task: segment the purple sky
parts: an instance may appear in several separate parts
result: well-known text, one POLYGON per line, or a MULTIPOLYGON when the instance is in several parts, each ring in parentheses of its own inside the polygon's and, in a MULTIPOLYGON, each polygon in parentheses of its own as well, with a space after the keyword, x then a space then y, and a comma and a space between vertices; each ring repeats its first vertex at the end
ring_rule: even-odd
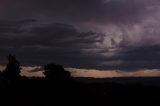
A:
POLYGON ((6 56, 9 54, 15 54, 22 64, 27 65, 43 65, 49 63, 58 63, 69 67, 101 69, 108 69, 113 70, 117 69, 124 70, 147 69, 159 69, 160 67, 160 19, 160 0, 44 0, 0 0, 0 63, 5 64, 6 56))

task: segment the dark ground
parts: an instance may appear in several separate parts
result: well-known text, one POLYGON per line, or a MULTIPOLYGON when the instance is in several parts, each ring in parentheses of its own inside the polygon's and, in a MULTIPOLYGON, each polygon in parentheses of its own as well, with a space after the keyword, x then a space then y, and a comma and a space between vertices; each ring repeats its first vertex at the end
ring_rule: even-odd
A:
POLYGON ((101 83, 83 83, 72 80, 73 81, 53 81, 45 79, 38 78, 34 78, 30 79, 23 77, 23 78, 15 80, 10 82, 5 80, 1 81, 0 88, 0 95, 1 99, 0 100, 0 106, 48 106, 65 105, 67 106, 72 105, 76 106, 77 105, 88 105, 107 106, 116 105, 140 106, 138 105, 144 106, 148 105, 151 106, 155 106, 153 105, 159 106, 160 104, 160 86, 158 85, 144 85, 139 83, 123 84, 111 82, 101 83))
POLYGON ((9 61, 5 70, 0 73, 0 106, 52 106, 63 105, 68 106, 72 105, 76 106, 78 105, 83 106, 87 105, 90 106, 94 105, 101 106, 122 106, 126 105, 131 106, 160 106, 160 78, 125 78, 103 79, 86 79, 80 78, 75 79, 71 77, 70 73, 64 70, 63 66, 55 64, 49 64, 44 67, 45 73, 44 71, 45 78, 29 78, 20 76, 20 71, 21 69, 19 63, 13 55, 8 55, 8 61, 9 61), (84 83, 84 81, 88 81, 90 80, 94 81, 94 83, 84 83))

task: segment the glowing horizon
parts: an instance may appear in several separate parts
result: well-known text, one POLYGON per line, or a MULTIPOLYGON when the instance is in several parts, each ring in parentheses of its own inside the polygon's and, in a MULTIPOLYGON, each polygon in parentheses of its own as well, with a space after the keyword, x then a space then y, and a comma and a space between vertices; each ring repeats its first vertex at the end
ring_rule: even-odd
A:
MULTIPOLYGON (((144 69, 133 71, 127 72, 129 71, 117 70, 102 70, 90 69, 86 69, 70 68, 65 68, 65 70, 69 70, 67 71, 71 72, 71 76, 76 77, 82 77, 99 78, 106 78, 123 77, 160 77, 160 69, 144 69)), ((22 75, 30 77, 35 76, 40 77, 44 77, 43 72, 43 70, 39 67, 23 67, 21 72, 21 76, 22 75), (37 71, 32 71, 35 70, 37 71)))

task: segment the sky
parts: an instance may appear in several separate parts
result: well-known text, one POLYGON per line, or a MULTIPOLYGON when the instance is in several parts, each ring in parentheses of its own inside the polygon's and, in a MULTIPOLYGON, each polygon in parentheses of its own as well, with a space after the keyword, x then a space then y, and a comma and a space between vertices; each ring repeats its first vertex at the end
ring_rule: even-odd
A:
POLYGON ((64 65, 66 67, 70 67, 80 69, 80 68, 85 69, 108 70, 112 71, 116 70, 120 70, 124 72, 131 72, 137 70, 155 70, 160 69, 160 6, 160 0, 44 0, 0 0, 0 64, 7 64, 6 57, 9 54, 15 54, 22 65, 44 65, 50 63, 55 63, 64 65))

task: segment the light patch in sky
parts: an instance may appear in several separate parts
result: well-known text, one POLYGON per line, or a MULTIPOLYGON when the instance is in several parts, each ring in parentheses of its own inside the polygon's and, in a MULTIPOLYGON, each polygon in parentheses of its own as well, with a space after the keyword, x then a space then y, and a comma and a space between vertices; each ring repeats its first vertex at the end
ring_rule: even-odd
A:
MULTIPOLYGON (((160 77, 160 70, 158 69, 144 69, 132 71, 128 72, 129 71, 113 70, 102 70, 90 69, 86 69, 70 68, 66 68, 64 69, 70 72, 71 72, 71 76, 76 77, 82 77, 99 78, 108 78, 125 77, 160 77)), ((22 66, 21 73, 19 73, 23 76, 32 77, 44 77, 43 73, 44 71, 41 66, 28 67, 22 66)), ((5 68, 5 66, 0 66, 1 70, 5 68)))
POLYGON ((21 67, 22 69, 20 74, 23 76, 32 77, 44 77, 43 73, 43 69, 42 71, 40 66, 28 67, 23 67, 25 66, 21 67))
POLYGON ((0 71, 2 71, 7 67, 5 65, 0 65, 0 71))
POLYGON ((82 69, 70 68, 66 68, 71 71, 72 76, 77 77, 84 77, 99 78, 107 78, 122 77, 159 77, 160 75, 160 70, 158 69, 154 69, 148 70, 150 69, 141 70, 133 71, 129 72, 117 70, 110 71, 108 70, 103 70, 87 69, 82 69))

